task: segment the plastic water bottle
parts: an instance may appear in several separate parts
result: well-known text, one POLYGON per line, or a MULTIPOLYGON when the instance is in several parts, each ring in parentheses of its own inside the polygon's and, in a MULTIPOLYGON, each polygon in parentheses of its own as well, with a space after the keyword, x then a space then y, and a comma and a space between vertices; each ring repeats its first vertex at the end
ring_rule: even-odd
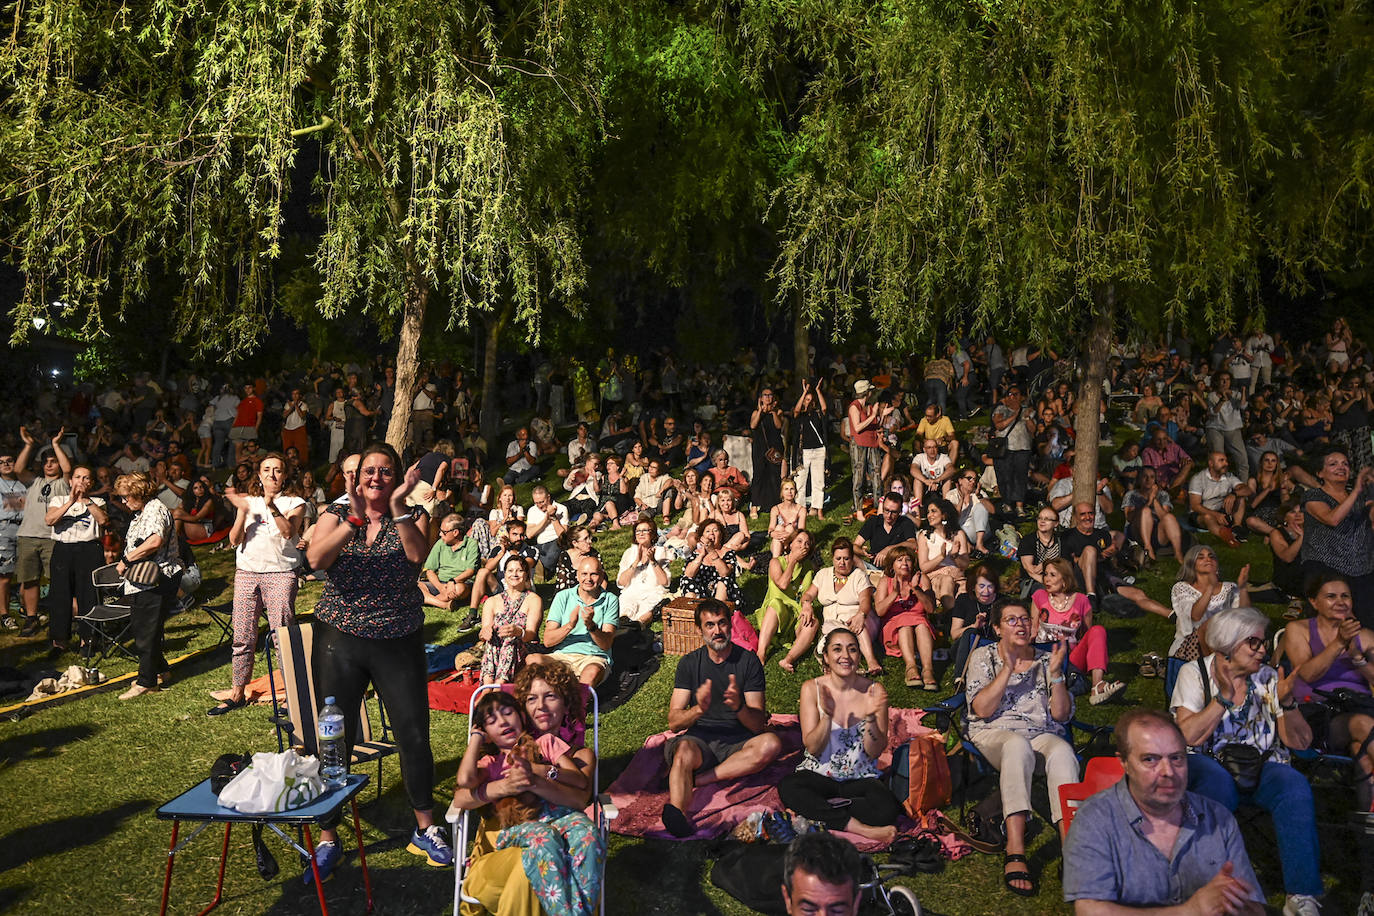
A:
POLYGON ((336 697, 328 696, 318 714, 317 725, 318 751, 321 775, 328 785, 335 786, 343 784, 348 771, 348 757, 345 746, 346 740, 345 720, 342 711, 335 705, 336 697))

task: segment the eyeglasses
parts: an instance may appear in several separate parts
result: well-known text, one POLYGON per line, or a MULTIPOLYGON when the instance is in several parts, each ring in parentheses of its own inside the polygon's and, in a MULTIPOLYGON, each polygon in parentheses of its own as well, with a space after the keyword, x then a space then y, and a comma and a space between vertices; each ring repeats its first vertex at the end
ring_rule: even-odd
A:
POLYGON ((1253 636, 1245 639, 1243 642, 1252 652, 1259 653, 1263 653, 1267 651, 1268 646, 1266 641, 1263 637, 1253 636))
POLYGON ((1004 617, 1001 622, 1005 626, 1021 627, 1022 626, 1029 626, 1031 619, 1027 616, 1012 616, 1010 617, 1004 617))
POLYGON ((0 457, 0 464, 11 464, 15 463, 15 459, 12 457, 0 457))
POLYGON ((977 477, 973 475, 966 475, 960 479, 966 482, 976 482, 977 477))
POLYGON ((457 533, 462 529, 455 527, 451 527, 449 528, 441 529, 441 534, 457 533))

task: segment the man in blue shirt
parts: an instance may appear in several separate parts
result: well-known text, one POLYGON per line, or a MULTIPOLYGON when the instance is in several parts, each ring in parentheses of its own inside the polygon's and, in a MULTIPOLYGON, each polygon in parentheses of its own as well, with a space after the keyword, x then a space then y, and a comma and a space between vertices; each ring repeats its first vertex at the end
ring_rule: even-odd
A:
POLYGON ((1187 790, 1187 751, 1181 731, 1169 716, 1156 710, 1136 709, 1123 714, 1115 729, 1126 778, 1086 801, 1073 819, 1064 849, 1064 900, 1074 903, 1077 916, 1150 913, 1183 916, 1260 916, 1264 913, 1263 898, 1234 818, 1222 805, 1187 790))
POLYGON ((532 654, 526 663, 560 662, 571 668, 583 684, 594 687, 606 677, 611 667, 611 649, 619 618, 619 598, 605 590, 605 579, 599 558, 588 556, 578 562, 576 571, 578 586, 558 592, 551 605, 544 628, 543 644, 551 650, 544 655, 532 654))

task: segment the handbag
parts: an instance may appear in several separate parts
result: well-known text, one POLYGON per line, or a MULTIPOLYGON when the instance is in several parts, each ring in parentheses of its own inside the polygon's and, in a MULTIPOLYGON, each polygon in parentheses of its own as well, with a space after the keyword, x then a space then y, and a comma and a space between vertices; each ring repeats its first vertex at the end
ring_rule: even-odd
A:
POLYGON ((157 563, 151 560, 142 560, 128 564, 125 569, 124 578, 127 583, 142 587, 155 587, 160 583, 163 575, 161 568, 157 563))
MULTIPOLYGON (((1227 744, 1209 753, 1232 777, 1239 792, 1244 793, 1252 792, 1258 787, 1262 769, 1272 750, 1262 752, 1250 744, 1227 744)), ((1195 661, 1201 674, 1204 697, 1204 706, 1212 701, 1210 677, 1203 659, 1199 658, 1195 661)))

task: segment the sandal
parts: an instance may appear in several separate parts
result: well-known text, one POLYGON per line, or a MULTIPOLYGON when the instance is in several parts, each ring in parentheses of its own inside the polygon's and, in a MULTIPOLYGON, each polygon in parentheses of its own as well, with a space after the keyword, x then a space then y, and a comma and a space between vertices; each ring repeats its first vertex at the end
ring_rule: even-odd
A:
POLYGON ((1028 864, 1027 857, 1023 854, 1005 854, 1004 859, 1004 883, 1008 890, 1017 895, 1025 897, 1030 897, 1038 895, 1038 881, 1026 867, 1015 871, 1005 871, 1005 865, 1017 863, 1028 864), (1029 888, 1018 887, 1013 885, 1012 881, 1021 881, 1030 884, 1029 888))
POLYGON ((210 709, 205 713, 209 717, 216 717, 221 716, 230 712, 244 708, 249 704, 246 696, 237 700, 228 699, 224 701, 219 705, 210 709))
POLYGON ((1164 672, 1164 663, 1162 658, 1156 653, 1146 653, 1142 658, 1138 669, 1141 676, 1147 678, 1157 678, 1164 672))
POLYGON ((1089 700, 1091 705, 1099 705, 1106 702, 1125 689, 1125 684, 1119 681, 1102 681, 1092 687, 1089 700))
POLYGON ((916 687, 922 682, 915 668, 907 668, 904 677, 905 686, 910 687, 916 687))
POLYGON ((1288 605, 1283 614, 1283 618, 1287 620, 1294 620, 1300 618, 1304 612, 1302 600, 1294 599, 1288 605))
POLYGON ((938 684, 935 680, 932 679, 928 680, 924 680, 922 684, 923 690, 933 692, 938 690, 938 684))

